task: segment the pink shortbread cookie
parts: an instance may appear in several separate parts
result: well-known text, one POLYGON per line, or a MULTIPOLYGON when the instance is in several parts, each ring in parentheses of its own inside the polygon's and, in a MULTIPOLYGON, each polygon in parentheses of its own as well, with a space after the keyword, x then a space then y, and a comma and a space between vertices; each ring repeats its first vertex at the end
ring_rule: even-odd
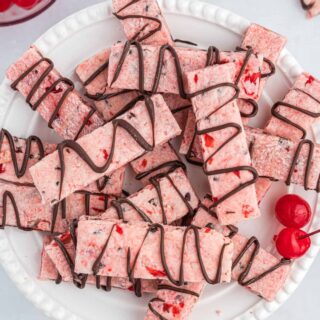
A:
POLYGON ((73 83, 68 79, 63 78, 54 67, 53 62, 43 56, 34 45, 29 50, 25 52, 21 58, 8 69, 7 73, 7 77, 12 83, 12 87, 18 90, 25 97, 32 108, 37 110, 39 113, 60 136, 66 139, 75 139, 90 132, 104 124, 102 117, 97 113, 93 107, 85 103, 78 93, 73 87, 73 83))
POLYGON ((181 160, 179 155, 169 142, 162 145, 157 146, 154 150, 131 162, 131 166, 136 174, 136 179, 141 181, 145 185, 149 183, 149 179, 153 176, 170 171, 173 168, 180 167, 185 168, 185 166, 181 160))
MULTIPOLYGON (((256 52, 262 54, 265 58, 269 59, 272 64, 276 62, 286 42, 286 39, 280 35, 274 32, 256 24, 251 24, 247 30, 242 43, 241 47, 245 49, 249 46, 256 52)), ((197 138, 193 143, 194 147, 189 147, 193 139, 193 136, 189 134, 188 130, 184 131, 183 143, 181 151, 185 155, 189 149, 193 153, 195 158, 194 162, 201 162, 201 158, 198 157, 197 149, 199 149, 197 138)), ((248 113, 248 106, 244 100, 238 99, 238 105, 239 109, 243 112, 248 113)), ((268 77, 263 77, 260 82, 260 91, 257 97, 257 101, 262 93, 265 84, 268 77)), ((265 62, 262 67, 262 72, 266 74, 270 73, 270 66, 265 62)), ((244 124, 247 124, 246 118, 243 118, 244 124)), ((192 123, 192 118, 188 120, 192 123)))
POLYGON ((56 145, 54 144, 43 143, 39 137, 32 136, 27 139, 19 138, 11 135, 9 131, 2 129, 0 133, 0 180, 3 181, 15 182, 21 184, 32 184, 32 179, 28 169, 45 156, 51 153, 56 149, 56 145))
POLYGON ((211 283, 229 282, 233 247, 230 240, 210 228, 204 229, 192 228, 192 232, 189 228, 144 223, 146 222, 126 223, 119 221, 84 220, 80 219, 78 227, 78 240, 75 267, 76 273, 95 274, 106 276, 115 276, 124 277, 128 276, 128 262, 131 277, 141 279, 157 279, 175 281, 199 282, 205 280, 211 283), (183 276, 181 278, 180 268, 183 245, 184 243, 183 276), (164 252, 160 254, 160 248, 164 246, 164 252), (199 261, 203 261, 201 269, 199 261), (201 248, 199 254, 199 245, 201 248))
POLYGON ((320 173, 320 146, 309 140, 303 140, 293 141, 264 133, 262 129, 255 129, 247 127, 246 132, 247 139, 250 144, 251 154, 253 165, 260 176, 275 180, 283 181, 287 184, 296 184, 304 186, 306 189, 320 191, 320 181, 319 177, 320 173))
POLYGON ((320 111, 320 81, 316 79, 308 73, 302 73, 296 80, 293 86, 285 97, 283 101, 277 103, 273 106, 272 111, 273 115, 269 121, 265 129, 266 132, 271 134, 276 135, 293 140, 297 140, 305 137, 306 133, 310 130, 313 124, 319 123, 320 111))
MULTIPOLYGON (((83 62, 77 67, 76 72, 86 89, 86 96, 93 100, 97 109, 103 116, 106 121, 110 121, 119 114, 130 108, 139 95, 136 91, 116 89, 109 88, 107 85, 108 65, 110 52, 110 49, 104 49, 104 50, 96 54, 83 62)), ((186 118, 187 110, 191 105, 189 100, 184 99, 177 95, 173 94, 164 94, 163 97, 168 106, 173 113, 180 127, 184 129, 186 118)))
POLYGON ((43 244, 41 252, 41 256, 40 269, 38 278, 41 280, 55 280, 58 284, 61 280, 61 279, 57 269, 54 264, 45 250, 45 246, 49 245, 52 241, 52 237, 47 235, 43 237, 43 244))
POLYGON ((306 10, 307 14, 307 18, 310 19, 320 14, 320 1, 318 0, 301 0, 301 4, 304 10, 306 10))
MULTIPOLYGON (((136 90, 142 90, 164 93, 180 94, 181 97, 186 98, 183 86, 183 81, 182 77, 184 73, 202 68, 208 64, 207 51, 197 49, 176 47, 177 48, 169 47, 173 50, 179 59, 174 59, 173 54, 165 49, 162 64, 161 76, 157 77, 157 69, 160 52, 167 47, 134 44, 130 46, 130 41, 125 44, 121 43, 115 44, 111 49, 109 61, 108 84, 113 88, 136 90), (144 83, 140 84, 139 70, 141 71, 139 65, 139 55, 137 47, 140 48, 142 56, 140 56, 143 65, 144 83), (175 62, 179 62, 181 69, 181 74, 176 70, 175 62)), ((240 51, 241 52, 220 52, 220 63, 227 63, 233 61, 236 65, 236 72, 232 81, 237 82, 240 88, 240 93, 239 98, 244 98, 257 99, 259 90, 260 78, 260 69, 262 65, 262 56, 250 55, 245 68, 243 66, 248 53, 240 51)), ((209 62, 210 63, 216 63, 215 60, 209 62)))
POLYGON ((87 191, 77 192, 71 195, 61 203, 54 206, 42 203, 41 198, 36 188, 29 186, 17 185, 13 183, 6 183, 0 182, 0 197, 2 205, 0 209, 0 222, 2 229, 6 226, 15 226, 24 230, 36 230, 52 232, 63 232, 67 229, 68 225, 73 219, 77 219, 82 215, 99 215, 107 209, 114 197, 99 193, 91 193, 87 191))
POLYGON ((181 168, 177 168, 177 169, 158 178, 156 177, 152 180, 152 184, 146 186, 137 192, 131 195, 124 201, 120 199, 115 204, 119 204, 110 208, 100 217, 103 219, 117 219, 122 218, 126 221, 136 221, 143 220, 155 223, 160 223, 169 224, 187 215, 192 213, 194 209, 198 206, 199 201, 185 173, 181 168), (121 209, 120 213, 119 206, 121 209))
POLYGON ((173 285, 167 281, 162 281, 158 288, 156 298, 151 299, 149 303, 149 309, 144 319, 145 320, 156 320, 160 319, 175 320, 184 320, 188 319, 205 285, 203 282, 196 283, 192 283, 177 287, 173 285))
MULTIPOLYGON (((29 172, 29 168, 41 160, 45 156, 56 150, 56 144, 51 144, 44 142, 39 138, 35 136, 31 136, 26 139, 18 138, 12 135, 7 130, 2 129, 0 133, 0 181, 15 183, 18 185, 24 184, 22 185, 34 186, 32 178, 29 172)), ((97 192, 119 196, 121 194, 123 185, 125 168, 120 168, 109 176, 105 176, 85 188, 86 191, 93 192, 97 192)))
POLYGON ((81 189, 104 175, 108 175, 140 156, 146 151, 150 151, 156 146, 163 143, 180 134, 181 131, 166 104, 160 95, 155 95, 150 98, 146 96, 145 101, 140 101, 129 111, 118 118, 89 134, 81 138, 76 142, 68 141, 67 144, 63 141, 58 147, 59 150, 49 155, 32 167, 30 170, 34 182, 45 202, 53 204, 63 199, 75 191, 81 189), (61 165, 65 166, 64 174, 61 174, 61 170, 57 170, 61 165), (86 164, 92 160, 92 166, 86 164), (154 114, 154 124, 152 124, 153 112, 154 114), (74 149, 81 149, 75 153, 74 149), (89 159, 84 160, 85 156, 89 159))
MULTIPOLYGON (((78 287, 82 288, 87 284, 95 284, 98 289, 102 288, 108 291, 113 287, 124 289, 132 291, 134 290, 132 282, 127 278, 122 278, 112 277, 112 278, 89 275, 90 276, 78 275, 73 272, 76 249, 71 235, 71 231, 67 231, 66 233, 55 238, 55 240, 49 242, 45 241, 44 245, 44 249, 42 252, 42 259, 40 273, 40 279, 45 280, 56 280, 59 275, 60 279, 65 282, 74 282, 78 287), (60 246, 63 246, 63 252, 60 247, 60 246)), ((156 292, 157 282, 153 280, 141 280, 141 293, 149 293, 156 292)), ((76 237, 75 231, 72 236, 76 237)))
MULTIPOLYGON (((296 80, 294 84, 285 97, 283 101, 277 103, 273 106, 271 111, 272 115, 265 128, 265 132, 292 140, 298 140, 304 138, 308 132, 310 133, 312 125, 319 122, 320 110, 320 82, 308 73, 302 73, 296 80)), ((259 198, 261 199, 269 189, 272 183, 270 180, 264 179, 259 179, 256 185, 257 193, 259 193, 259 198)))
MULTIPOLYGON (((120 205, 123 212, 123 218, 128 221, 133 221, 148 220, 151 222, 163 222, 170 223, 184 216, 189 212, 190 214, 196 208, 199 202, 192 188, 185 175, 181 169, 178 169, 168 175, 168 177, 162 177, 157 179, 159 187, 161 191, 165 219, 163 218, 163 214, 160 203, 159 197, 155 188, 151 185, 144 188, 128 197, 126 202, 122 202, 121 199, 115 205, 108 209, 105 213, 101 215, 101 219, 110 219, 119 217, 118 211, 115 209, 120 205), (129 205, 129 203, 133 204, 137 209, 143 212, 147 219, 137 213, 139 212, 134 207, 129 205), (180 192, 185 201, 182 201, 178 192, 180 192), (190 208, 186 205, 185 198, 188 198, 188 204, 190 208)), ((72 279, 72 275, 69 263, 67 262, 60 249, 55 245, 49 248, 51 258, 57 266, 62 277, 68 281, 72 279)), ((71 252, 70 254, 73 259, 75 253, 71 252)))
MULTIPOLYGON (((195 116, 192 110, 189 110, 184 134, 180 146, 179 153, 186 155, 186 159, 190 162, 192 162, 198 165, 203 163, 200 141, 199 140, 199 136, 195 135, 195 131, 196 121, 195 116), (195 143, 191 143, 193 139, 198 140, 195 143)), ((255 186, 258 204, 262 201, 265 195, 270 188, 272 183, 270 179, 264 178, 258 178, 256 182, 255 181, 255 186)))
POLYGON ((274 66, 269 65, 269 62, 274 65, 277 61, 287 41, 285 37, 266 28, 256 24, 251 24, 247 30, 241 45, 241 48, 251 47, 254 51, 263 55, 265 63, 263 63, 262 70, 262 74, 267 75, 262 78, 260 87, 259 96, 261 96, 262 92, 267 81, 270 75, 274 74, 274 66))
MULTIPOLYGON (((287 39, 281 35, 274 32, 266 28, 256 24, 251 24, 247 30, 244 36, 241 46, 243 48, 249 47, 253 48, 254 52, 262 54, 264 58, 269 59, 273 63, 275 63, 279 57, 281 52, 285 45, 287 41, 287 39)), ((264 69, 268 69, 267 65, 268 64, 264 63, 264 69)), ((263 70, 264 72, 268 70, 263 70)))
POLYGON ((226 235, 229 233, 232 238, 232 241, 234 245, 233 266, 232 279, 237 281, 242 285, 268 301, 272 301, 285 282, 290 272, 290 262, 286 260, 281 260, 260 247, 258 239, 254 237, 249 239, 237 233, 231 234, 227 226, 222 229, 214 215, 208 208, 211 204, 206 200, 203 205, 198 211, 193 221, 193 224, 199 227, 203 227, 208 224, 212 224, 212 227, 226 235), (254 249, 257 255, 253 257, 252 256, 254 249), (247 270, 248 274, 244 276, 244 275, 247 270), (252 264, 250 267, 250 260, 252 264))
POLYGON ((188 93, 194 95, 191 99, 197 123, 197 127, 204 160, 204 168, 208 177, 212 196, 216 203, 214 206, 221 225, 236 223, 243 220, 259 217, 260 214, 254 184, 258 174, 252 167, 244 130, 235 98, 235 87, 231 83, 236 69, 233 63, 217 65, 185 74, 188 93))
POLYGON ((113 0, 112 2, 114 15, 121 21, 125 34, 129 40, 136 40, 142 43, 147 44, 161 45, 164 44, 174 44, 169 29, 159 6, 156 0, 113 0))
POLYGON ((121 90, 117 89, 112 89, 107 86, 108 68, 110 48, 107 48, 98 53, 79 64, 76 69, 76 73, 84 85, 86 90, 85 96, 93 100, 97 109, 103 116, 106 121, 110 121, 129 107, 136 101, 138 94, 136 91, 121 90))

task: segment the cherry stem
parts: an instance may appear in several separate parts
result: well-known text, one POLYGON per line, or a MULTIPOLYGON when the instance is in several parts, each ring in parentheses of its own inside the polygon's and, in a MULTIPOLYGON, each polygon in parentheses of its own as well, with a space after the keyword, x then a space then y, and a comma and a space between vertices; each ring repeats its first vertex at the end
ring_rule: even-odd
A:
POLYGON ((299 237, 300 240, 305 238, 310 237, 316 234, 320 233, 320 229, 318 230, 317 230, 313 232, 307 234, 299 237))

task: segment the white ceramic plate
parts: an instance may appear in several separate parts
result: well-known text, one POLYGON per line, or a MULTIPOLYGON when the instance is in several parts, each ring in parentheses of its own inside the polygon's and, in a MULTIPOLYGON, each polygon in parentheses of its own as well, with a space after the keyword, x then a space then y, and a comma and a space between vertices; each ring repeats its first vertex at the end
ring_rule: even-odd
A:
MULTIPOLYGON (((51 282, 42 282, 37 280, 40 260, 41 236, 35 232, 24 233, 12 227, 0 232, 0 258, 3 266, 16 284, 30 300, 50 317, 61 320, 132 319, 143 319, 149 297, 139 299, 121 290, 114 290, 110 293, 106 293, 89 286, 83 290, 76 289, 72 284, 63 284, 58 286, 51 282)), ((36 43, 45 55, 53 59, 57 68, 65 75, 77 80, 73 73, 76 65, 99 50, 111 45, 116 41, 124 38, 120 24, 112 17, 110 1, 90 7, 67 18, 47 31, 36 43)), ((274 301, 269 303, 260 299, 235 283, 227 285, 208 286, 194 311, 192 319, 239 319, 243 320, 264 319, 276 310, 293 292, 304 277, 314 259, 320 244, 320 239, 315 236, 311 250, 293 265, 292 272, 286 284, 274 301)), ((180 0, 159 1, 163 8, 174 37, 193 41, 204 47, 212 44, 222 49, 231 50, 241 43, 241 37, 249 25, 249 21, 221 8, 198 1, 180 0)), ((10 89, 8 84, 5 80, 0 88, 0 125, 20 136, 27 136, 32 133, 50 141, 57 141, 57 137, 37 114, 31 111, 21 97, 10 89)), ((308 200, 316 213, 318 206, 318 198, 314 192, 305 192, 301 187, 291 186, 290 190, 280 183, 275 183, 262 204, 262 218, 248 222, 240 228, 242 232, 248 235, 256 234, 264 247, 274 251, 274 246, 272 242, 273 235, 277 233, 279 226, 274 218, 273 207, 276 198, 288 191, 300 194, 308 200)), ((260 110, 254 125, 263 125, 265 120, 269 115, 269 109, 273 102, 282 98, 297 75, 303 70, 287 50, 284 50, 279 61, 276 75, 270 79, 260 105, 260 110)), ((315 229, 320 226, 320 218, 315 216, 308 229, 315 229)), ((197 187, 197 175, 192 171, 190 177, 197 187)))

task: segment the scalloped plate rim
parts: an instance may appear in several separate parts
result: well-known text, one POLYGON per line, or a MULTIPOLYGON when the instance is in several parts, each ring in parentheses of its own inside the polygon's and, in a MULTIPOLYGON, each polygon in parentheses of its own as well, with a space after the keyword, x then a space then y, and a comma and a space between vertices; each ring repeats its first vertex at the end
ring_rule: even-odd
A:
MULTIPOLYGON (((28 276, 21 266, 14 254, 13 250, 9 247, 5 232, 0 232, 0 261, 4 269, 18 288, 35 306, 41 310, 48 316, 56 319, 65 320, 85 320, 84 318, 74 314, 65 307, 60 305, 53 297, 48 295, 43 289, 39 288, 32 277, 28 276)), ((248 27, 250 21, 230 11, 215 5, 196 0, 159 0, 159 4, 165 11, 195 17, 216 24, 240 35, 243 34, 244 28, 248 27)), ((83 28, 95 22, 111 18, 111 5, 109 0, 85 8, 70 15, 59 22, 49 29, 33 43, 37 45, 45 52, 52 49, 61 41, 83 28), (50 40, 50 36, 54 38, 54 41, 50 40), (103 15, 107 12, 107 16, 103 15)), ((236 317, 235 320, 261 320, 265 319, 277 310, 291 295, 302 281, 312 264, 317 254, 320 244, 320 236, 316 237, 308 254, 293 265, 293 269, 285 285, 279 292, 275 300, 271 302, 261 300, 241 315, 236 317), (299 281, 294 279, 299 277, 299 281)), ((282 52, 277 64, 286 77, 291 82, 303 69, 289 51, 285 48, 282 52)), ((7 91, 7 82, 5 79, 0 86, 0 124, 5 120, 6 112, 6 104, 15 96, 7 91), (2 94, 7 94, 4 98, 2 94)), ((311 226, 320 228, 320 218, 315 216, 311 226)), ((315 205, 315 211, 319 204, 319 195, 315 205)))

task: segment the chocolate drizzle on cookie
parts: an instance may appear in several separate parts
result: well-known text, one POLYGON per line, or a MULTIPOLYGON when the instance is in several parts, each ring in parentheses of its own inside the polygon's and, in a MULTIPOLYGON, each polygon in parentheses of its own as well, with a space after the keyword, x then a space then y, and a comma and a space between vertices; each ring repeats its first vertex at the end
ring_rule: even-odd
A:
MULTIPOLYGON (((184 87, 182 70, 177 52, 173 46, 166 44, 161 46, 159 52, 159 56, 153 86, 152 84, 151 95, 157 92, 163 69, 164 63, 164 55, 167 50, 172 56, 174 60, 175 68, 177 74, 177 78, 179 91, 180 96, 185 99, 187 98, 184 87)), ((144 87, 144 61, 143 50, 142 46, 139 42, 135 41, 127 41, 124 47, 117 66, 112 80, 110 86, 117 80, 119 76, 126 58, 129 53, 131 46, 134 46, 137 50, 138 55, 139 73, 139 90, 142 94, 147 92, 144 87)))
MULTIPOLYGON (((215 277, 211 279, 208 274, 203 259, 200 246, 200 235, 199 228, 191 225, 185 228, 183 237, 179 271, 179 278, 175 280, 168 266, 165 247, 165 230, 162 224, 155 223, 154 224, 150 224, 146 232, 144 239, 131 267, 131 252, 129 247, 127 257, 127 264, 128 276, 131 282, 134 278, 135 267, 139 257, 143 244, 150 233, 160 232, 160 253, 162 265, 167 278, 172 283, 176 286, 181 286, 185 284, 184 275, 184 258, 185 254, 187 237, 190 232, 193 233, 197 256, 201 272, 206 282, 210 284, 216 284, 221 282, 222 272, 222 265, 225 249, 229 244, 227 243, 223 244, 220 255, 217 270, 215 277)), ((97 275, 101 267, 101 261, 106 251, 114 229, 116 225, 115 223, 111 229, 110 233, 99 255, 92 266, 93 275, 97 275)))
POLYGON ((162 163, 155 167, 153 167, 145 171, 143 171, 137 174, 135 178, 138 180, 140 180, 146 177, 149 177, 149 181, 152 176, 157 176, 158 172, 163 170, 166 169, 164 172, 170 173, 174 171, 178 168, 181 168, 186 172, 187 169, 180 156, 178 152, 173 147, 169 141, 168 145, 172 152, 174 152, 175 156, 176 156, 176 160, 173 160, 162 163))
POLYGON ((44 147, 40 138, 36 136, 31 136, 26 139, 25 147, 25 151, 22 163, 20 169, 18 163, 16 150, 14 141, 14 137, 5 129, 2 129, 0 135, 0 150, 2 150, 4 139, 5 138, 8 140, 10 153, 16 177, 20 178, 24 176, 26 172, 29 160, 31 159, 31 149, 33 141, 35 146, 36 144, 38 154, 37 155, 40 161, 45 155, 44 147))
MULTIPOLYGON (((289 168, 287 177, 285 181, 286 185, 291 185, 293 177, 296 171, 296 167, 298 163, 301 152, 304 146, 308 146, 308 152, 306 158, 306 162, 304 171, 303 184, 305 190, 310 190, 309 183, 310 174, 312 166, 315 144, 311 140, 307 139, 303 139, 295 144, 295 150, 289 168)), ((319 176, 316 185, 313 189, 320 193, 320 174, 319 176)), ((272 181, 279 181, 272 177, 268 176, 260 176, 266 178, 272 181)), ((279 141, 285 141, 288 139, 285 139, 278 137, 279 141)), ((252 151, 253 151, 256 143, 252 142, 252 151)), ((293 143, 293 142, 289 140, 287 141, 293 143)), ((293 183, 297 183, 294 180, 293 183)), ((287 150, 290 151, 290 148, 287 150)))
POLYGON ((115 149, 115 144, 117 129, 120 128, 124 129, 138 144, 140 147, 146 151, 152 151, 154 147, 154 130, 155 114, 153 102, 151 98, 147 96, 141 96, 141 100, 144 99, 146 108, 151 123, 152 129, 152 144, 149 144, 139 132, 137 129, 124 119, 115 119, 112 121, 113 129, 112 141, 110 151, 108 157, 105 164, 101 166, 96 165, 84 149, 76 141, 70 140, 66 140, 60 143, 57 147, 59 158, 61 171, 60 178, 60 182, 59 199, 61 199, 61 195, 63 186, 65 172, 66 166, 65 168, 64 151, 66 149, 70 149, 74 151, 90 168, 93 172, 98 173, 104 173, 109 167, 112 163, 115 149))
MULTIPOLYGON (((46 91, 32 103, 32 100, 36 95, 46 79, 50 78, 50 73, 54 70, 54 65, 52 61, 47 58, 43 57, 31 66, 25 71, 10 85, 13 90, 18 90, 18 84, 31 74, 37 71, 37 68, 41 65, 46 65, 46 68, 35 83, 26 97, 26 101, 30 106, 32 110, 37 110, 39 106, 43 103, 50 94, 53 94, 63 92, 48 121, 49 128, 53 128, 52 127, 54 123, 59 117, 59 112, 64 103, 67 99, 70 93, 74 91, 74 86, 73 82, 69 79, 62 77, 55 81, 48 87, 44 90, 46 91), (57 88, 61 84, 63 84, 68 88, 64 89, 61 86, 58 90, 57 88)), ((82 124, 79 129, 74 138, 77 139, 86 125, 89 123, 90 119, 96 110, 93 106, 85 105, 90 109, 82 124)))
POLYGON ((276 264, 272 267, 265 271, 260 274, 248 279, 247 278, 255 261, 255 260, 259 253, 260 249, 260 243, 256 237, 251 237, 246 244, 234 261, 232 267, 233 270, 240 264, 243 257, 250 249, 252 247, 254 248, 250 256, 250 258, 246 265, 241 268, 243 270, 239 276, 238 281, 240 285, 244 286, 248 286, 260 280, 283 266, 291 264, 291 260, 282 259, 276 264))
MULTIPOLYGON (((320 117, 320 113, 318 112, 314 112, 307 110, 306 109, 286 102, 278 102, 276 103, 275 103, 271 110, 271 113, 274 117, 288 125, 292 126, 300 131, 302 135, 300 139, 305 139, 307 133, 305 128, 294 122, 287 117, 282 115, 281 112, 280 108, 287 108, 296 111, 313 118, 318 118, 320 117)), ((307 97, 312 99, 315 102, 320 105, 320 101, 310 94, 305 91, 298 88, 294 88, 290 90, 292 91, 296 91, 303 94, 307 97)))
POLYGON ((126 9, 132 5, 136 4, 138 2, 142 0, 132 0, 123 7, 118 10, 118 11, 113 13, 115 17, 119 19, 119 20, 134 19, 142 19, 146 20, 146 22, 131 38, 131 40, 135 40, 139 42, 141 42, 149 38, 162 29, 162 22, 160 19, 146 15, 138 14, 120 14, 126 9), (152 28, 150 23, 151 22, 156 25, 152 28), (143 33, 149 28, 150 30, 144 34, 143 33))
MULTIPOLYGON (((186 199, 179 189, 179 187, 175 184, 170 175, 173 172, 180 166, 176 167, 177 166, 172 166, 168 171, 164 173, 160 173, 154 176, 149 179, 150 182, 154 187, 157 193, 159 204, 161 209, 162 217, 162 223, 167 225, 168 221, 166 214, 166 211, 164 207, 163 199, 160 181, 163 179, 167 179, 176 192, 178 197, 182 200, 186 207, 188 212, 187 215, 192 215, 194 211, 192 207, 189 202, 190 200, 186 199)), ((124 210, 121 204, 127 204, 137 212, 142 220, 146 222, 152 223, 152 221, 148 215, 140 208, 133 203, 129 198, 120 198, 111 202, 112 206, 116 209, 119 219, 125 220, 124 210)))
POLYGON ((300 0, 302 8, 307 11, 308 10, 312 9, 315 4, 315 1, 309 4, 306 4, 304 0, 300 0))
MULTIPOLYGON (((246 171, 251 173, 252 179, 240 184, 235 188, 218 199, 211 205, 210 209, 215 208, 220 204, 235 194, 247 187, 255 183, 258 178, 258 175, 255 169, 251 166, 239 166, 221 169, 213 170, 209 170, 208 166, 213 159, 216 154, 220 151, 240 134, 242 133, 242 128, 240 124, 230 122, 220 125, 211 127, 206 129, 199 130, 196 126, 194 140, 196 136, 197 136, 206 134, 227 129, 233 129, 234 133, 217 148, 206 160, 203 165, 204 173, 208 176, 212 176, 224 174, 237 171, 246 171)), ((220 83, 222 84, 213 85, 193 93, 189 94, 190 97, 195 97, 197 96, 215 89, 228 87, 234 89, 235 94, 215 110, 207 115, 206 118, 207 119, 221 109, 227 105, 232 101, 238 97, 239 92, 239 88, 235 84, 231 83, 220 83)), ((192 144, 190 147, 192 148, 192 144)))
MULTIPOLYGON (((25 145, 25 151, 22 162, 21 166, 19 168, 15 143, 15 138, 6 130, 2 128, 0 135, 0 150, 2 151, 4 140, 6 138, 8 142, 10 155, 14 169, 15 174, 17 178, 21 178, 25 175, 28 165, 29 160, 31 159, 31 148, 35 146, 37 147, 37 158, 42 159, 45 154, 44 147, 42 142, 39 138, 35 136, 31 136, 26 140, 25 145)), ((14 195, 10 191, 6 190, 2 196, 2 220, 0 228, 5 228, 7 216, 8 206, 8 202, 11 202, 15 217, 17 227, 22 230, 27 231, 31 230, 33 228, 26 228, 21 225, 20 213, 14 195)), ((13 182, 1 179, 3 182, 19 186, 28 187, 34 187, 33 183, 27 183, 13 182)))
MULTIPOLYGON (((295 151, 295 153, 290 166, 289 172, 287 178, 285 182, 288 186, 289 185, 291 184, 292 176, 295 171, 295 168, 300 155, 302 149, 304 145, 308 145, 308 153, 306 166, 304 174, 304 186, 305 190, 309 190, 308 185, 313 156, 314 150, 314 143, 310 140, 305 139, 300 141, 295 151)), ((316 187, 316 191, 319 192, 320 190, 320 174, 319 176, 316 187)))
POLYGON ((20 214, 18 209, 17 204, 13 195, 10 191, 5 191, 2 196, 2 219, 0 227, 0 229, 4 229, 6 224, 7 213, 8 207, 8 201, 9 199, 11 203, 14 211, 14 213, 16 220, 16 224, 18 228, 24 231, 30 231, 33 229, 24 227, 21 225, 20 214))

